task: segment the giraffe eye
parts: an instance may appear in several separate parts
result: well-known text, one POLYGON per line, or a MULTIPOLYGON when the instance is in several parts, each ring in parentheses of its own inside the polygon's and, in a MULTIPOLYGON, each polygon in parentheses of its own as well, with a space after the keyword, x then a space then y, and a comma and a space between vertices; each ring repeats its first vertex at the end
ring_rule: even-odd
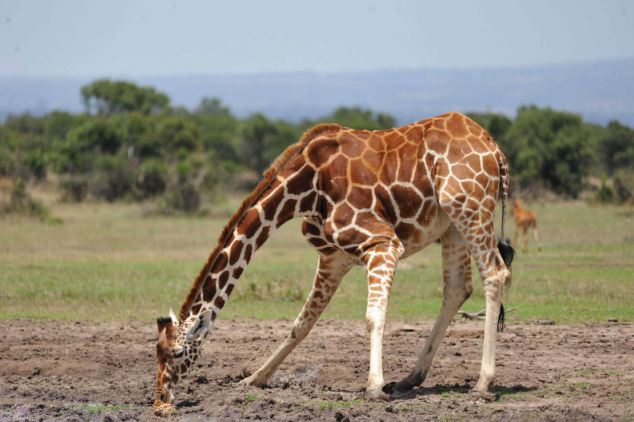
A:
POLYGON ((173 350, 172 357, 175 358, 180 358, 184 353, 184 349, 182 346, 178 346, 173 350))

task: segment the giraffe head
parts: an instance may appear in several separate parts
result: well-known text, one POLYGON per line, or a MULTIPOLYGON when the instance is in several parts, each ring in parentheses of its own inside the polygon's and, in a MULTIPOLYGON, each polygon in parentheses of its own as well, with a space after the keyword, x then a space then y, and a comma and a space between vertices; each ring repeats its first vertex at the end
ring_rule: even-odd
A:
POLYGON ((156 346, 157 356, 156 390, 157 396, 153 406, 159 407, 172 405, 174 400, 174 387, 186 374, 199 356, 201 342, 208 332, 211 324, 211 311, 192 316, 180 322, 171 310, 169 316, 158 318, 157 323, 159 338, 156 346))

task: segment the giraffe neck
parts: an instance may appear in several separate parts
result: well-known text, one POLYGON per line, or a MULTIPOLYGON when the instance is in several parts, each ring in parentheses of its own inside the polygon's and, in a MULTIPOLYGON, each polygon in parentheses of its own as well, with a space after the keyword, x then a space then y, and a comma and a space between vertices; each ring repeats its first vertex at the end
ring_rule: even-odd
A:
MULTIPOLYGON (((267 190, 257 202, 246 210, 229 236, 223 248, 215 262, 205 274, 201 288, 188 313, 182 320, 192 325, 190 333, 201 330, 208 331, 210 323, 216 319, 220 311, 227 302, 238 280, 258 249, 262 246, 275 230, 292 218, 314 214, 317 203, 317 195, 312 176, 303 171, 298 171, 286 178, 279 177, 267 190), (289 192, 289 185, 298 182, 298 178, 303 178, 305 186, 300 193, 289 192)), ((306 164, 303 168, 309 168, 306 164)))

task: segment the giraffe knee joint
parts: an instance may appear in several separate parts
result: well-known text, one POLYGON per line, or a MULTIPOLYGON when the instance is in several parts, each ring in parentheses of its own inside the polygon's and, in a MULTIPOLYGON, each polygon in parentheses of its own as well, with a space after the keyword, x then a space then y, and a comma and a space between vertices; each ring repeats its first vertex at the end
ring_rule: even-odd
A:
POLYGON ((366 315, 367 330, 370 332, 375 328, 383 326, 385 322, 385 319, 383 314, 379 309, 373 308, 367 310, 366 315))

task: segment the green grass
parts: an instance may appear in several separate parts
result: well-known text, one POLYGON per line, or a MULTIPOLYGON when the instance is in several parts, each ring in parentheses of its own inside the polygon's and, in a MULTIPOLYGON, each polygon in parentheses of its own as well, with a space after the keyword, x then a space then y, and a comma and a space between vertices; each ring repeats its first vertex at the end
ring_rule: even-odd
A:
MULTIPOLYGON (((63 224, 48 224, 21 217, 0 218, 0 318, 82 319, 96 321, 119 320, 149 320, 167 313, 170 307, 178 309, 194 278, 204 263, 227 219, 227 211, 238 204, 233 199, 211 217, 176 217, 146 216, 138 205, 83 204, 79 205, 53 204, 52 213, 63 220, 63 224)), ((634 320, 634 212, 631 208, 589 206, 579 201, 528 205, 538 216, 543 248, 539 253, 531 243, 529 253, 519 252, 513 267, 513 284, 504 304, 517 309, 509 315, 514 320, 551 319, 561 322, 605 321, 612 317, 624 322, 634 320)), ((258 253, 238 284, 221 317, 295 318, 312 283, 317 256, 300 235, 299 221, 292 221, 275 234, 258 253)), ((440 308, 442 293, 440 247, 434 244, 406 260, 412 268, 397 270, 389 310, 389 318, 408 321, 433 319, 440 308)), ((360 319, 364 318, 367 292, 364 270, 356 266, 347 276, 325 314, 325 318, 360 319)), ((484 308, 481 282, 474 267, 474 296, 462 307, 470 312, 484 308)), ((510 218, 507 230, 513 233, 510 218)))

